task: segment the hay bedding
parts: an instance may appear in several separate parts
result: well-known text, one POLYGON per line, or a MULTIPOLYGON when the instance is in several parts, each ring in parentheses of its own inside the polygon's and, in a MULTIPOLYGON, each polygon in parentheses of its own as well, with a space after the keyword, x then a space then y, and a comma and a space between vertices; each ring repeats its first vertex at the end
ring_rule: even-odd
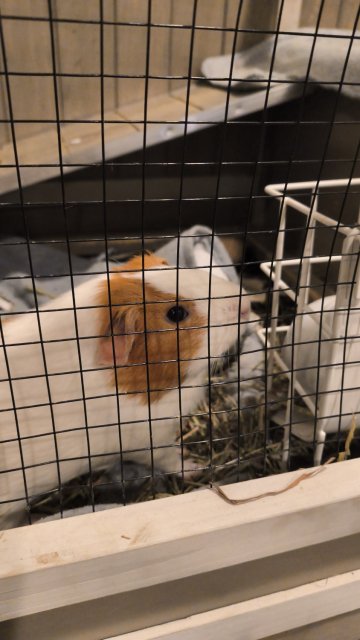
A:
MULTIPOLYGON (((210 394, 211 398, 211 411, 209 397, 199 406, 196 414, 182 424, 182 446, 179 434, 178 447, 183 446, 185 458, 189 456, 196 461, 197 471, 191 478, 184 474, 166 474, 151 476, 151 468, 127 461, 95 473, 81 476, 64 485, 61 492, 54 490, 33 501, 30 512, 33 521, 62 511, 81 508, 87 505, 124 504, 139 502, 204 488, 212 482, 226 484, 281 472, 285 470, 282 461, 282 429, 271 424, 271 415, 284 405, 288 383, 283 375, 276 376, 271 392, 267 394, 267 408, 265 417, 265 384, 262 378, 252 382, 241 396, 247 403, 238 408, 238 393, 234 393, 234 380, 228 373, 232 371, 229 367, 218 372, 212 377, 210 394), (212 427, 212 451, 210 468, 210 414, 212 427), (265 430, 265 418, 270 426, 265 430)), ((296 438, 292 447, 292 454, 311 461, 310 447, 296 438)))
MULTIPOLYGON (((83 475, 62 486, 61 493, 57 490, 45 494, 32 502, 30 513, 32 522, 63 511, 81 509, 94 503, 96 510, 112 506, 139 502, 185 493, 207 487, 212 483, 220 485, 281 473, 288 470, 282 461, 283 429, 272 422, 271 417, 285 406, 288 389, 287 379, 280 371, 274 376, 272 389, 265 394, 265 380, 249 381, 247 393, 242 389, 241 396, 243 403, 239 410, 233 381, 228 369, 216 372, 211 381, 211 412, 209 397, 199 406, 196 414, 184 422, 182 430, 182 444, 185 458, 189 456, 197 463, 197 472, 191 478, 177 474, 161 474, 156 468, 154 479, 148 466, 126 461, 90 475, 83 475), (212 426, 212 451, 210 467, 210 419, 212 426)), ((351 443, 346 443, 347 434, 328 434, 325 447, 324 461, 334 461, 352 457, 360 457, 360 439, 351 433, 351 443)), ((291 450, 290 469, 312 467, 314 445, 292 436, 290 444, 291 450)), ((307 410, 298 397, 295 403, 305 414, 307 410)), ((182 446, 179 435, 178 446, 182 446)))
MULTIPOLYGON (((282 461, 282 429, 271 423, 265 436, 263 405, 238 410, 232 395, 227 393, 222 377, 214 378, 215 385, 212 391, 212 422, 214 430, 212 453, 212 468, 209 467, 209 405, 205 401, 199 408, 199 414, 190 418, 185 424, 183 430, 184 455, 190 455, 198 464, 196 477, 188 478, 179 474, 155 475, 152 479, 151 468, 131 462, 117 463, 112 467, 93 474, 91 478, 89 474, 81 476, 64 485, 61 492, 54 490, 33 501, 30 510, 31 521, 35 522, 44 518, 60 517, 60 512, 71 515, 84 512, 84 508, 94 503, 96 511, 112 506, 135 503, 181 494, 207 487, 214 482, 218 485, 223 485, 287 471, 282 461), (221 407, 218 414, 216 407, 221 407)), ((291 442, 291 469, 295 469, 312 466, 313 446, 293 436, 291 442)), ((344 448, 344 437, 338 438, 334 434, 328 437, 324 460, 336 458, 338 452, 344 448)), ((283 392, 286 387, 286 381, 282 375, 271 394, 271 413, 284 404, 283 392)), ((355 438, 352 442, 352 457, 360 457, 360 442, 355 438)))

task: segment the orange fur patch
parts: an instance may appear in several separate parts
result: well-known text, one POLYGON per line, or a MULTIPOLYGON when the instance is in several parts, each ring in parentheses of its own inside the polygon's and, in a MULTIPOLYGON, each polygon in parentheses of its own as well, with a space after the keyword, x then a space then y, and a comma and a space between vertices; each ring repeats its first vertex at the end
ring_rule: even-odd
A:
POLYGON ((143 261, 144 263, 144 268, 147 269, 155 268, 159 266, 168 265, 168 263, 165 259, 155 255, 152 253, 148 253, 143 255, 145 256, 139 255, 135 256, 126 262, 123 266, 119 268, 119 271, 141 271, 143 267, 143 261))
MULTIPOLYGON (((182 302, 181 296, 176 302, 174 293, 167 294, 147 284, 145 305, 146 317, 146 345, 144 328, 145 324, 144 313, 143 284, 141 279, 133 278, 129 275, 123 277, 120 271, 141 270, 142 256, 132 259, 110 278, 110 288, 111 294, 113 342, 111 336, 110 308, 102 308, 99 312, 100 318, 99 335, 110 335, 100 340, 98 355, 101 362, 110 366, 114 364, 115 354, 118 387, 121 392, 135 392, 141 394, 135 400, 147 404, 149 389, 151 402, 156 402, 171 388, 176 388, 184 381, 190 364, 187 360, 195 357, 204 334, 206 319, 198 313, 194 302, 187 301, 182 304, 190 314, 179 325, 180 329, 178 333, 176 323, 171 322, 166 315, 169 309, 182 302), (180 366, 178 362, 178 340, 179 344, 180 366)), ((99 304, 109 306, 108 283, 104 281, 97 299, 99 304)), ((145 268, 167 264, 165 260, 152 255, 144 256, 145 268)), ((114 379, 112 374, 110 383, 114 386, 114 379)))

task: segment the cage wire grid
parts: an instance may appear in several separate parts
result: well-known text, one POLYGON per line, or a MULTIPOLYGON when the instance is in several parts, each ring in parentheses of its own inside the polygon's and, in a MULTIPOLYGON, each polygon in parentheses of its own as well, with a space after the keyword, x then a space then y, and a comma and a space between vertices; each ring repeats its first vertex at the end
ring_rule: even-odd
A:
MULTIPOLYGON (((318 210, 318 197, 333 193, 319 188, 325 166, 335 161, 350 167, 335 222, 324 277, 316 296, 321 299, 320 332, 321 336, 325 296, 329 285, 335 286, 339 283, 331 280, 330 268, 349 195, 359 193, 350 187, 357 170, 359 143, 352 158, 328 158, 328 151, 335 124, 358 124, 358 120, 338 120, 337 115, 343 87, 350 83, 345 80, 348 63, 357 35, 359 8, 352 28, 340 81, 322 83, 332 86, 335 96, 330 115, 325 119, 307 120, 305 116, 308 89, 316 84, 311 78, 311 68, 320 27, 326 2, 321 0, 314 27, 302 33, 282 29, 282 18, 286 0, 279 1, 274 28, 260 29, 243 27, 244 1, 238 3, 233 25, 226 27, 228 6, 225 1, 222 27, 198 24, 199 0, 192 1, 190 23, 176 24, 172 13, 170 22, 155 21, 153 1, 146 2, 146 20, 123 21, 118 4, 114 21, 106 18, 104 0, 98 0, 98 20, 58 17, 55 2, 47 0, 47 16, 0 14, 1 70, 5 91, 7 117, 0 118, 0 123, 9 127, 15 162, 0 165, 16 172, 18 201, 24 232, 24 240, 1 239, 2 246, 24 246, 27 254, 29 274, 4 276, 6 282, 30 279, 34 302, 33 310, 4 311, 0 316, 0 334, 3 346, 4 369, 10 393, 16 437, 1 440, 0 446, 17 441, 21 467, 9 470, 22 473, 23 494, 10 502, 26 503, 25 514, 30 525, 36 517, 36 509, 42 514, 57 512, 62 516, 67 508, 87 505, 94 511, 100 503, 110 501, 104 492, 109 487, 116 490, 116 501, 121 504, 195 489, 204 485, 246 479, 246 468, 255 477, 293 468, 299 458, 311 465, 311 452, 316 446, 316 430, 310 443, 302 444, 290 436, 296 420, 293 401, 289 406, 288 421, 279 426, 272 419, 275 410, 290 398, 296 400, 294 364, 295 340, 291 345, 291 366, 288 371, 289 387, 285 389, 281 371, 270 368, 271 352, 279 347, 270 344, 270 322, 291 322, 304 290, 300 283, 309 236, 315 228, 313 213, 318 210), (124 453, 122 427, 131 424, 134 429, 141 420, 123 421, 120 399, 138 392, 122 392, 115 374, 113 396, 116 400, 116 423, 93 425, 89 421, 87 403, 94 398, 87 394, 85 378, 89 370, 83 363, 81 343, 94 338, 105 338, 109 335, 82 336, 77 312, 87 310, 90 314, 99 305, 78 305, 76 299, 76 277, 88 275, 74 268, 74 246, 89 239, 72 237, 69 225, 69 213, 73 205, 100 205, 104 234, 90 239, 103 242, 106 270, 92 272, 93 276, 105 274, 110 313, 110 333, 113 364, 100 369, 116 370, 116 329, 113 318, 117 305, 112 299, 111 276, 118 271, 111 254, 114 236, 109 224, 109 207, 131 201, 140 204, 140 229, 131 234, 117 233, 116 240, 138 240, 141 253, 144 339, 150 464, 130 476, 127 464, 132 451, 124 453), (244 290, 246 266, 259 267, 261 259, 247 259, 248 242, 259 232, 251 228, 256 201, 273 201, 275 196, 258 192, 257 176, 263 166, 282 164, 286 170, 277 223, 266 233, 277 240, 287 231, 281 225, 293 168, 313 163, 315 159, 297 158, 304 122, 314 125, 327 125, 327 131, 312 190, 309 215, 305 226, 292 226, 290 230, 302 232, 299 266, 294 283, 294 305, 289 317, 274 314, 271 296, 283 294, 283 288, 271 289, 270 280, 262 313, 265 332, 263 378, 254 377, 253 386, 263 383, 260 395, 243 404, 241 387, 242 365, 241 351, 243 322, 239 304, 237 323, 237 347, 222 363, 224 368, 214 372, 210 330, 223 325, 210 324, 215 240, 235 236, 241 240, 241 254, 236 262, 239 278, 239 296, 251 298, 256 292, 244 290), (199 328, 207 330, 207 357, 207 380, 194 386, 206 388, 206 400, 189 413, 183 410, 182 390, 187 386, 182 379, 181 364, 190 362, 181 355, 181 333, 192 329, 176 325, 176 358, 177 384, 159 391, 177 390, 179 439, 170 446, 180 450, 181 470, 164 472, 156 467, 154 433, 159 418, 155 418, 151 397, 149 334, 163 331, 148 328, 148 312, 144 271, 149 240, 159 242, 176 238, 175 297, 164 302, 180 302, 180 252, 184 205, 198 201, 209 204, 209 279, 207 305, 207 323, 199 328), (55 415, 56 407, 75 400, 53 400, 51 380, 61 374, 48 371, 45 345, 59 341, 44 338, 37 280, 59 277, 51 272, 39 275, 34 265, 32 250, 33 245, 63 245, 68 264, 71 306, 64 310, 73 311, 78 368, 63 373, 79 374, 84 424, 87 471, 69 481, 62 480, 62 465, 67 461, 81 459, 75 456, 62 459, 58 443, 61 432, 71 433, 72 429, 58 429, 55 415), (229 118, 234 82, 245 82, 244 78, 236 77, 236 56, 239 36, 245 34, 274 37, 268 76, 263 78, 264 100, 260 118, 246 121, 258 129, 258 152, 255 160, 226 160, 226 146, 232 127, 241 127, 243 122, 229 118), (231 36, 229 74, 215 79, 225 81, 223 120, 197 120, 202 127, 219 127, 219 140, 216 160, 191 161, 187 159, 192 127, 190 108, 193 83, 203 85, 208 80, 194 72, 194 55, 197 33, 219 33, 222 39, 221 52, 225 52, 225 36, 231 36), (48 432, 27 436, 22 431, 19 410, 37 408, 40 404, 17 407, 15 385, 18 380, 33 379, 35 384, 38 376, 12 376, 6 333, 7 320, 22 314, 34 314, 39 338, 50 418, 48 432), (49 31, 51 71, 13 71, 9 65, 4 24, 12 21, 47 24, 49 31), (57 29, 59 24, 92 25, 99 31, 99 71, 93 73, 63 72, 59 66, 57 51, 57 29), (266 159, 267 132, 273 121, 269 115, 272 87, 282 84, 300 86, 297 118, 277 121, 279 125, 294 126, 295 133, 288 159, 274 161, 266 159), (105 65, 106 27, 146 30, 144 74, 109 73, 105 65), (14 110, 12 80, 27 77, 49 77, 52 81, 55 118, 17 118, 14 110), (189 32, 189 45, 186 74, 151 73, 154 29, 189 32), (59 82, 63 78, 90 78, 98 80, 100 87, 99 118, 69 118, 62 115, 59 82), (109 119, 106 114, 106 80, 127 79, 144 80, 143 118, 109 119), (17 126, 26 124, 55 125, 58 162, 22 163, 18 149, 17 126), (313 36, 304 80, 273 78, 279 35, 313 36), (68 161, 63 152, 62 125, 89 124, 100 126, 100 160, 87 163, 68 161), (152 80, 185 82, 184 118, 180 119, 153 119, 149 117, 150 84, 152 80), (141 160, 108 159, 106 149, 106 125, 129 123, 142 129, 141 160), (27 201, 21 171, 30 168, 55 168, 58 172, 60 199, 49 201, 27 201), (178 160, 149 160, 148 127, 159 124, 182 126, 178 160), (32 210, 39 205, 61 210, 65 239, 33 239, 29 222, 32 210), (112 198, 108 194, 108 167, 139 167, 141 186, 140 198, 112 198), (67 171, 94 168, 100 169, 101 196, 97 198, 68 199, 66 189, 67 171), (179 167, 179 185, 176 197, 148 197, 149 167, 179 167), (177 212, 174 233, 145 233, 147 204, 175 202, 177 212), (186 196, 186 171, 199 167, 211 166, 215 171, 215 187, 213 196, 186 196), (219 203, 226 200, 247 202, 247 215, 241 231, 216 231, 219 221, 219 203), (91 430, 117 428, 118 447, 110 459, 117 458, 117 471, 111 475, 105 467, 109 453, 92 453, 91 430), (23 448, 26 440, 44 436, 52 436, 55 454, 53 461, 26 463, 23 448), (226 167, 239 168, 248 165, 252 170, 247 194, 225 195, 222 183, 226 167), (56 465, 56 485, 35 495, 28 487, 27 473, 31 468, 56 465), (206 451, 196 472, 188 475, 184 461, 192 447, 206 451), (225 377, 232 363, 236 370, 236 390, 230 402, 227 390, 234 381, 225 377), (290 430, 288 459, 282 460, 282 429, 290 430), (221 421, 232 415, 231 433, 221 428, 221 421), (219 447, 228 448, 229 459, 219 456, 219 447), (245 422, 250 414, 252 423, 247 431, 245 422), (104 461, 99 470, 98 457, 104 461)), ((343 402, 341 389, 339 424, 331 450, 338 454, 344 443, 340 423, 343 402)), ((321 398, 320 379, 322 339, 315 341, 318 364, 315 397, 321 398)), ((270 257, 270 271, 275 270, 278 259, 274 241, 270 257)), ((249 318, 247 332, 252 334, 258 326, 259 319, 249 318)), ((6 197, 0 204, 2 213, 14 205, 6 197)), ((301 199, 304 191, 291 191, 292 197, 301 199)), ((263 348, 259 346, 248 353, 255 357, 263 348)), ((343 36, 330 33, 329 42, 343 36)), ((10 472, 0 468, 0 478, 10 472)), ((63 337, 60 342, 65 345, 71 338, 63 337)), ((315 401, 315 425, 319 405, 315 401)), ((232 267, 234 262, 227 262, 220 267, 232 267)), ((169 47, 169 70, 173 52, 169 47)), ((196 302, 199 298, 187 298, 185 302, 196 302)), ((20 336, 16 346, 25 345, 20 336)), ((356 285, 354 271, 351 292, 356 285)), ((305 289, 315 288, 313 284, 307 283, 305 289)), ((166 414, 162 420, 175 418, 166 414)), ((246 83, 259 82, 247 78, 246 83)), ((139 304, 130 300, 129 306, 139 304)))

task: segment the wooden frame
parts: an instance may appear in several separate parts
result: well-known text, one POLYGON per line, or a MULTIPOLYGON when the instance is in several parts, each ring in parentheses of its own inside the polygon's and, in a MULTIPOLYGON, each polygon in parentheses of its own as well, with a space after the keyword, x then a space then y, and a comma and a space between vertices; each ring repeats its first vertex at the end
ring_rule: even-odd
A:
MULTIPOLYGON (((0 620, 7 620, 126 592, 134 592, 147 586, 163 584, 189 576, 193 576, 360 533, 360 492, 358 483, 360 459, 323 467, 321 473, 305 479, 289 491, 232 506, 211 490, 205 490, 175 497, 1 532, 0 537, 0 620)), ((233 620, 228 628, 240 630, 251 627, 251 620, 257 620, 257 628, 261 629, 261 618, 255 612, 257 607, 274 612, 266 624, 270 632, 269 620, 274 619, 273 633, 359 608, 360 574, 356 571, 342 576, 333 576, 328 581, 305 586, 236 605, 193 617, 195 626, 204 628, 205 637, 209 638, 209 624, 222 625, 224 618, 233 620), (305 603, 317 601, 318 605, 311 607, 305 603), (296 602, 301 607, 295 617, 296 602)), ((269 492, 281 491, 304 471, 259 479, 226 487, 228 497, 244 500, 269 492)), ((154 635, 129 635, 129 639, 164 637, 172 638, 175 631, 181 630, 181 638, 190 638, 188 622, 180 622, 154 635)), ((243 637, 259 638, 266 636, 256 634, 243 637)))
MULTIPOLYGON (((21 178, 23 187, 59 176, 59 144, 55 129, 19 140, 17 144, 18 159, 21 165, 21 178), (34 166, 40 159, 45 166, 34 166)), ((144 104, 141 100, 124 106, 118 110, 105 113, 105 142, 106 161, 141 149, 143 145, 143 132, 144 104)), ((64 175, 93 163, 102 162, 101 131, 99 122, 101 114, 95 114, 88 123, 78 123, 61 125, 61 145, 64 175)), ((171 93, 150 98, 148 104, 148 116, 147 146, 159 144, 182 136, 184 132, 186 101, 186 89, 180 89, 171 93)), ((190 94, 187 131, 192 133, 224 121, 227 91, 202 85, 193 88, 190 94)), ((267 96, 267 90, 232 97, 229 104, 227 120, 242 117, 262 110, 267 96)), ((0 194, 18 189, 18 181, 14 160, 13 143, 9 142, 0 149, 0 180, 0 194)), ((267 105, 271 107, 295 99, 301 95, 303 90, 299 84, 280 84, 270 89, 267 105)))
POLYGON ((317 622, 329 616, 335 616, 358 606, 360 599, 360 571, 358 570, 275 593, 237 604, 206 612, 187 618, 111 638, 109 640, 191 640, 196 639, 214 640, 220 637, 224 640, 232 640, 237 637, 258 639, 269 637, 269 633, 273 634, 304 626, 310 622, 317 622))
MULTIPOLYGON (((56 123, 52 72, 48 4, 42 0, 0 0, 12 104, 16 126, 16 141, 23 187, 59 176, 59 144, 56 123)), ((85 165, 102 161, 100 126, 100 85, 97 77, 90 76, 99 72, 100 49, 99 0, 89 0, 84 4, 66 0, 53 0, 54 40, 61 125, 61 153, 64 173, 75 171, 85 165), (70 77, 73 72, 76 59, 76 77, 70 77)), ((104 85, 105 119, 112 122, 105 127, 106 161, 140 149, 143 145, 144 91, 146 4, 143 0, 110 0, 104 4, 104 72, 107 76, 104 85)), ((189 36, 192 17, 193 0, 152 0, 152 21, 169 28, 152 28, 158 46, 153 48, 149 72, 153 76, 148 88, 148 120, 159 122, 148 126, 147 146, 183 135, 187 84, 186 75, 189 69, 189 36), (173 28, 185 24, 186 29, 173 28)), ((196 33, 192 64, 192 76, 201 77, 201 63, 206 57, 231 53, 234 35, 230 29, 234 26, 239 0, 222 0, 214 3, 199 0, 196 24, 210 28, 196 33)), ((246 31, 237 35, 237 50, 243 50, 266 37, 266 31, 275 28, 280 4, 278 0, 244 0, 239 27, 246 31)), ((225 91, 216 89, 203 82, 192 82, 189 100, 188 133, 224 120, 225 91)), ((0 144, 0 194, 18 189, 11 128, 8 119, 8 101, 4 78, 0 77, 0 144)), ((284 0, 280 29, 296 29, 300 26, 315 26, 321 0, 284 0)), ((320 27, 352 28, 357 9, 357 0, 325 0, 320 27)), ((228 116, 229 120, 263 109, 266 92, 247 95, 232 94, 228 116)), ((267 107, 273 106, 302 94, 301 84, 271 88, 267 107)))

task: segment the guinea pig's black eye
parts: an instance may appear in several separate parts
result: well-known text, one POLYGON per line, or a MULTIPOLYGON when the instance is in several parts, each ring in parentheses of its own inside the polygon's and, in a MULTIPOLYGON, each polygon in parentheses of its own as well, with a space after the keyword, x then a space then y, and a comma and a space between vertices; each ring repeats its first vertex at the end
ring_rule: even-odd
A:
POLYGON ((181 322, 189 315, 187 310, 184 307, 177 305, 168 310, 167 314, 167 318, 172 322, 177 323, 181 322))

